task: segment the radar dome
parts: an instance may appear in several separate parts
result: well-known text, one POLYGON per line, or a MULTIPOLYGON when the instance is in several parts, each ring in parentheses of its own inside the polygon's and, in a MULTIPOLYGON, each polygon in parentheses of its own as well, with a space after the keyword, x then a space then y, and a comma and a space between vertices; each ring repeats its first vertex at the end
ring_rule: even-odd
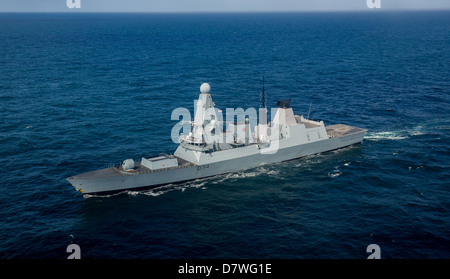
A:
POLYGON ((203 83, 200 88, 200 92, 203 93, 210 93, 211 88, 209 84, 207 83, 203 83))

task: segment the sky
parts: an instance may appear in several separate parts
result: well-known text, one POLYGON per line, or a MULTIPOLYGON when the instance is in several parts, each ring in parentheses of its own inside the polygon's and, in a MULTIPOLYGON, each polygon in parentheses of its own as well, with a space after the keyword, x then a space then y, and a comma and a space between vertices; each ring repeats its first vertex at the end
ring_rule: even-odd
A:
POLYGON ((79 1, 82 8, 68 8, 65 0, 0 0, 0 12, 259 12, 282 11, 357 11, 384 10, 388 11, 401 10, 450 10, 450 0, 369 0, 374 2, 379 1, 380 5, 379 9, 368 9, 367 0, 68 0, 74 2, 79 1))

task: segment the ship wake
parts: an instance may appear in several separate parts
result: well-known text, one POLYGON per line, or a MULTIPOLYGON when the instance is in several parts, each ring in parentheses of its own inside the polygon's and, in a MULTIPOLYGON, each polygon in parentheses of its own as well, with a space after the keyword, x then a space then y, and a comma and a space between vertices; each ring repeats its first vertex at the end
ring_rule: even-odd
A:
POLYGON ((424 130, 423 126, 419 125, 411 129, 407 129, 395 131, 389 131, 371 132, 367 132, 364 138, 366 140, 374 141, 387 140, 402 140, 410 138, 416 136, 418 136, 426 134, 424 130))

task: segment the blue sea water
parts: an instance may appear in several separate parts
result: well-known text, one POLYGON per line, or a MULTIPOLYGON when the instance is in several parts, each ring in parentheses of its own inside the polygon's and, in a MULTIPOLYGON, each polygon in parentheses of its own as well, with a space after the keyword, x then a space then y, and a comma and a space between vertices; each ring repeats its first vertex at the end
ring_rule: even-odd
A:
POLYGON ((73 242, 81 246, 81 258, 367 258, 366 248, 371 243, 380 245, 382 258, 450 258, 450 148, 450 12, 367 13, 157 14, 0 14, 0 186, 0 258, 67 258, 66 247, 73 242), (172 153, 177 145, 171 141, 171 129, 178 122, 171 120, 171 111, 179 106, 192 110, 202 82, 211 83, 214 101, 219 108, 258 107, 263 74, 269 106, 274 106, 277 100, 291 98, 295 113, 307 115, 311 103, 311 118, 330 124, 341 123, 369 129, 364 142, 360 145, 295 161, 271 165, 159 189, 101 197, 84 197, 64 179, 69 176, 104 167, 123 160, 165 152, 172 153))

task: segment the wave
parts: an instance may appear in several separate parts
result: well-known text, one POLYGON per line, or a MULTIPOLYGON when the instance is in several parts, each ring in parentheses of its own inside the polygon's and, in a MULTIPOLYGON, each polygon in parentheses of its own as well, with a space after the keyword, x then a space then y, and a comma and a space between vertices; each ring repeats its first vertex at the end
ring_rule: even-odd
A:
POLYGON ((140 191, 127 191, 128 195, 134 196, 143 195, 156 197, 173 191, 180 191, 184 192, 187 189, 191 188, 195 188, 206 189, 205 185, 208 183, 209 178, 202 178, 204 179, 199 179, 181 184, 170 184, 152 189, 140 191))
POLYGON ((334 171, 328 172, 328 175, 330 178, 334 178, 340 176, 342 173, 340 169, 338 168, 340 167, 336 167, 332 170, 334 171))
POLYGON ((444 118, 442 119, 435 119, 415 125, 413 127, 390 131, 367 132, 364 139, 376 141, 381 140, 402 140, 418 136, 428 135, 439 136, 448 134, 448 130, 450 129, 450 119, 444 118))
POLYGON ((395 131, 391 131, 371 132, 367 132, 364 138, 364 139, 369 140, 400 140, 407 139, 414 136, 418 136, 426 134, 422 125, 419 125, 411 129, 407 129, 395 131))
POLYGON ((408 136, 398 132, 369 132, 365 135, 364 139, 369 140, 400 140, 408 138, 408 136))
POLYGON ((128 190, 107 195, 103 195, 85 194, 82 196, 85 198, 106 198, 120 195, 125 194, 132 196, 136 196, 143 195, 156 197, 173 191, 184 191, 187 189, 192 188, 207 189, 206 185, 207 183, 218 184, 230 179, 236 179, 252 177, 257 177, 261 175, 278 175, 280 171, 278 170, 269 169, 268 167, 259 167, 254 169, 236 172, 233 172, 213 177, 203 178, 198 179, 180 184, 170 184, 151 189, 138 191, 128 190))
POLYGON ((128 194, 133 196, 137 195, 158 196, 173 191, 184 191, 190 188, 207 189, 206 185, 209 183, 218 184, 230 179, 236 179, 252 177, 257 177, 264 174, 269 175, 277 175, 279 172, 279 170, 272 170, 267 167, 260 167, 253 169, 244 171, 234 172, 229 173, 213 177, 203 178, 181 184, 171 184, 156 188, 148 190, 140 191, 127 191, 128 194))
POLYGON ((126 191, 121 191, 123 192, 119 192, 111 194, 106 195, 98 194, 83 194, 83 198, 87 199, 90 198, 107 198, 116 196, 121 195, 124 193, 128 192, 126 191))
POLYGON ((131 190, 126 190, 119 192, 107 195, 84 194, 83 197, 86 198, 107 198, 121 195, 126 194, 130 196, 136 196, 143 195, 156 197, 169 192, 174 191, 184 191, 189 188, 196 188, 207 189, 204 186, 208 181, 209 178, 202 178, 204 179, 199 179, 188 182, 181 184, 169 184, 155 188, 150 189, 146 190, 135 191, 131 190))

